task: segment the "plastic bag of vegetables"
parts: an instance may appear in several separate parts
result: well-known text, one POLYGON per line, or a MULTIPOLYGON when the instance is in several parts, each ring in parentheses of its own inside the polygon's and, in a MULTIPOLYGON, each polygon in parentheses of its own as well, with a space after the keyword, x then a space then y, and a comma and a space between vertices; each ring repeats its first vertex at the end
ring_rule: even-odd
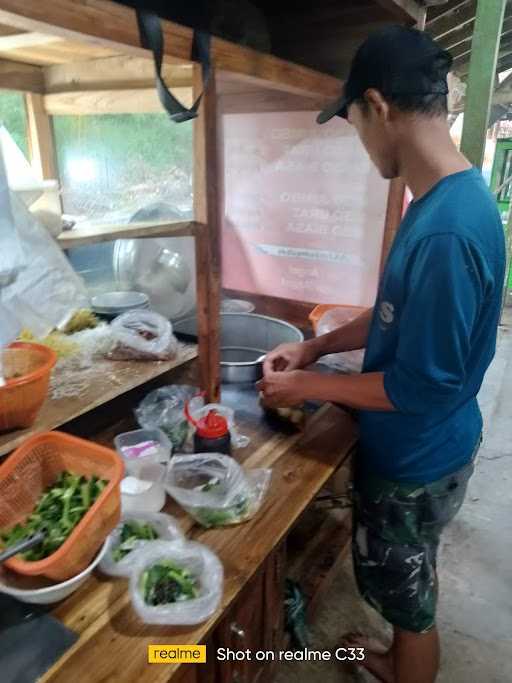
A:
POLYGON ((107 552, 99 566, 102 572, 112 576, 122 576, 127 577, 131 574, 136 553, 149 542, 162 541, 174 541, 185 540, 176 520, 169 515, 161 513, 130 512, 123 515, 121 521, 109 537, 109 546, 107 552))
POLYGON ((160 428, 169 438, 175 452, 182 449, 189 435, 190 425, 185 415, 184 409, 187 401, 193 402, 193 409, 196 410, 202 406, 204 402, 202 398, 198 396, 199 392, 198 388, 186 385, 168 385, 154 390, 145 396, 136 409, 135 414, 140 427, 147 429, 160 428))
POLYGON ((170 360, 176 356, 178 345, 177 341, 173 334, 171 322, 156 312, 147 310, 134 310, 122 314, 114 319, 110 326, 112 333, 113 345, 108 354, 108 358, 115 360, 170 360))
POLYGON ((165 487, 168 494, 198 522, 206 528, 236 524, 252 518, 259 509, 268 490, 272 471, 268 469, 256 469, 245 472, 233 458, 220 454, 195 454, 191 455, 174 456, 169 465, 165 481, 165 487))
POLYGON ((223 588, 223 567, 216 555, 204 545, 193 542, 171 542, 155 541, 145 547, 143 552, 138 552, 134 560, 134 565, 130 580, 130 591, 133 607, 141 619, 147 624, 174 625, 194 625, 202 622, 209 618, 217 608, 221 600, 223 588))

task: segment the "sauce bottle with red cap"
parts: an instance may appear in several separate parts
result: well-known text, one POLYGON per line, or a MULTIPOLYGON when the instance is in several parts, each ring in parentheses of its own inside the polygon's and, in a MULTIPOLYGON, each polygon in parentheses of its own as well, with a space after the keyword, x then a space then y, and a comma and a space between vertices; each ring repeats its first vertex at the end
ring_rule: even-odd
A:
POLYGON ((186 411, 186 415, 189 420, 195 427, 194 440, 194 453, 219 453, 231 455, 231 437, 227 420, 214 409, 210 410, 207 415, 196 421, 191 417, 187 406, 186 411))

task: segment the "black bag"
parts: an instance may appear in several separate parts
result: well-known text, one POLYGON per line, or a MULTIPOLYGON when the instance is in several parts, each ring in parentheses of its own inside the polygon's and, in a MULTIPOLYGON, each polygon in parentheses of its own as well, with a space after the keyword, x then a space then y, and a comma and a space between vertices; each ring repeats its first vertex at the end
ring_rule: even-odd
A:
POLYGON ((170 3, 162 0, 116 0, 133 8, 136 12, 142 47, 152 51, 155 65, 157 91, 162 105, 174 122, 179 123, 196 118, 203 93, 200 94, 189 110, 171 93, 162 76, 162 66, 164 49, 162 29, 159 16, 180 24, 189 26, 194 29, 191 60, 200 62, 202 68, 203 86, 206 87, 210 72, 210 37, 211 9, 212 3, 207 0, 174 0, 170 3))

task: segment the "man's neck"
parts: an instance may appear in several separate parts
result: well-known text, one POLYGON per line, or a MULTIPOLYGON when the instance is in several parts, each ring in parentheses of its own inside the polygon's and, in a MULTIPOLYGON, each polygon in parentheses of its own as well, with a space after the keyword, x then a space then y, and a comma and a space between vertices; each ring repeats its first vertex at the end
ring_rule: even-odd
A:
POLYGON ((420 198, 439 182, 443 177, 472 168, 470 162, 458 151, 451 138, 448 127, 443 119, 430 119, 426 118, 414 120, 406 127, 404 127, 403 138, 404 142, 401 146, 403 150, 400 161, 401 175, 413 194, 415 201, 420 198))

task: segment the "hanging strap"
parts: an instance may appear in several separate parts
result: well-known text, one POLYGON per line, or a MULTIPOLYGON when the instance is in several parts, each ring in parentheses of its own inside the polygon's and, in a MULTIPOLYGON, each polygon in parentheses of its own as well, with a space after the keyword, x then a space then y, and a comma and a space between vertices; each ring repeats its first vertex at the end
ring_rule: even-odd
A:
MULTIPOLYGON (((205 90, 197 98, 189 110, 170 92, 163 78, 162 73, 164 46, 163 36, 160 19, 156 14, 143 9, 137 9, 137 18, 142 48, 152 50, 155 65, 157 90, 161 104, 174 122, 179 123, 187 121, 197 117, 199 106, 205 90)), ((202 70, 203 88, 206 88, 209 79, 211 66, 210 61, 210 34, 206 31, 194 29, 191 59, 201 63, 202 70)))

